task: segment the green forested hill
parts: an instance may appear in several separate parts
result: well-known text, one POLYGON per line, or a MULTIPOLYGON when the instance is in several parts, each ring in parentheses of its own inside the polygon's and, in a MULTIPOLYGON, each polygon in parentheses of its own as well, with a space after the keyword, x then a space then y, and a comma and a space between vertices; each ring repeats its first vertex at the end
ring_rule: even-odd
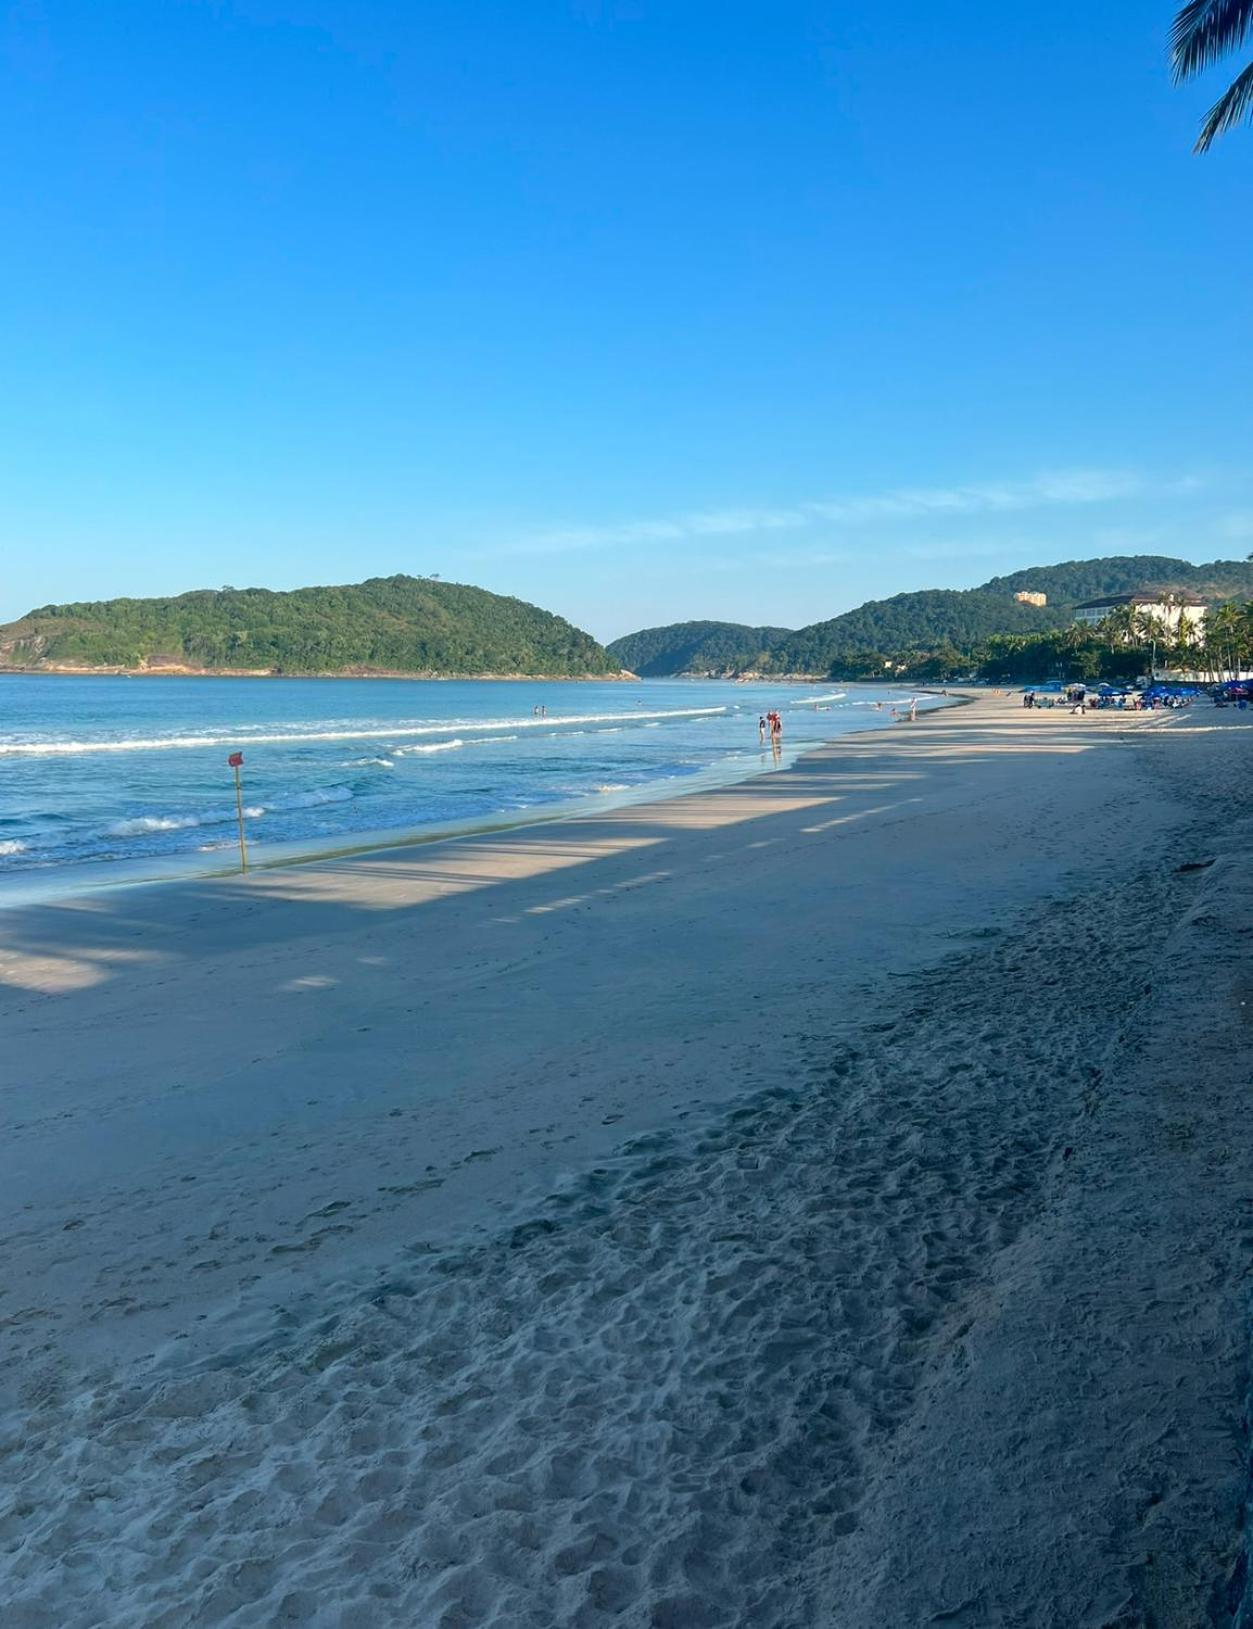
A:
POLYGON ((939 654, 954 661, 996 637, 1042 635, 1072 623, 1074 605, 1102 596, 1145 588, 1191 592, 1213 601, 1253 597, 1253 561, 1217 561, 1201 565, 1163 556, 1120 556, 1028 568, 964 591, 929 589, 869 602, 853 610, 787 634, 777 629, 754 629, 728 623, 684 623, 649 630, 617 640, 608 648, 621 662, 645 676, 755 669, 772 672, 854 677, 882 673, 884 660, 939 654), (1044 608, 1020 604, 1012 596, 1021 590, 1036 590, 1049 596, 1044 608))
POLYGON ((867 603, 852 611, 797 631, 771 653, 769 665, 776 672, 853 675, 867 664, 861 659, 872 653, 889 656, 942 650, 969 651, 995 636, 1040 634, 1072 622, 1073 606, 1100 596, 1149 588, 1190 592, 1214 600, 1253 595, 1253 561, 1216 561, 1202 566, 1160 555, 1105 558, 1029 568, 965 591, 925 590, 867 603), (1023 589, 1044 592, 1049 600, 1043 609, 1018 603, 1012 596, 1023 589))
POLYGON ((825 674, 867 651, 887 654, 946 645, 966 648, 994 634, 1038 632, 1056 625, 1059 613, 1051 607, 1042 609, 1017 603, 1012 598, 979 591, 925 590, 870 602, 841 616, 803 628, 785 639, 770 655, 769 666, 776 672, 825 674))
POLYGON ((277 592, 261 589, 201 590, 166 599, 127 599, 45 606, 0 629, 0 667, 78 666, 134 669, 167 666, 298 674, 375 671, 409 674, 523 674, 582 677, 616 673, 619 667, 591 637, 560 618, 521 601, 468 586, 398 575, 350 585, 277 592))
POLYGON ((692 621, 648 629, 611 642, 606 649, 619 664, 642 677, 721 674, 754 668, 762 664, 764 656, 788 636, 790 630, 713 621, 692 621))
POLYGON ((1050 603, 1069 607, 1106 594, 1125 593, 1147 588, 1183 590, 1207 598, 1246 597, 1253 593, 1253 561, 1218 561, 1199 565, 1169 557, 1153 556, 1119 556, 1030 568, 982 584, 981 592, 1011 596, 1022 589, 1046 592, 1050 603))

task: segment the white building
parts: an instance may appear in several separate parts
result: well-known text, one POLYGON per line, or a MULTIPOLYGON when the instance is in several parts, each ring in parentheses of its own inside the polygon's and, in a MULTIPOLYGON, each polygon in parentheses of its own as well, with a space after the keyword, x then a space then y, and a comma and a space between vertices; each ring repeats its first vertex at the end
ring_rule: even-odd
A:
POLYGON ((1074 607, 1075 621, 1095 626, 1115 611, 1129 607, 1136 612, 1152 616, 1173 632, 1185 621, 1198 638, 1202 633, 1207 609, 1205 600, 1189 595, 1172 593, 1164 594, 1161 590, 1105 596, 1074 607))

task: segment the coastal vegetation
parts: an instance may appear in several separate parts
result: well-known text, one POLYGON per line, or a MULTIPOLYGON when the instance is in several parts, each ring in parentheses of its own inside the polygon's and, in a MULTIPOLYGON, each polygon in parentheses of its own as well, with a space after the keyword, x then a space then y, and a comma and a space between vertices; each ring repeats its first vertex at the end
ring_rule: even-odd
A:
POLYGON ((1154 615, 1126 606, 1117 608, 1094 627, 1075 623, 1044 636, 1023 639, 1000 635, 956 662, 922 658, 915 668, 903 667, 911 676, 922 669, 943 669, 933 676, 950 679, 963 670, 988 681, 1029 681, 1050 678, 1120 682, 1163 670, 1194 673, 1217 681, 1245 670, 1253 658, 1253 600, 1227 601, 1210 608, 1200 634, 1183 618, 1176 627, 1154 615))
POLYGON ((559 617, 524 602, 470 586, 398 574, 351 585, 303 588, 285 593, 255 588, 192 591, 172 598, 120 599, 43 606, 0 628, 0 668, 240 671, 274 674, 371 673, 462 675, 525 675, 581 678, 616 675, 620 667, 593 638, 559 617))
POLYGON ((1166 665, 1231 670, 1230 654, 1240 643, 1231 630, 1242 630, 1242 653, 1253 656, 1242 605, 1253 599, 1253 561, 1216 561, 1203 565, 1152 555, 1111 557, 1029 568, 964 591, 929 589, 875 601, 777 638, 769 647, 748 653, 754 641, 725 642, 726 665, 714 668, 703 650, 696 657, 688 630, 701 627, 728 628, 736 625, 687 623, 643 631, 610 644, 610 653, 626 663, 626 651, 647 652, 650 677, 704 672, 786 674, 843 679, 898 677, 924 682, 976 675, 994 680, 1047 678, 1120 679, 1166 665), (1107 628, 1075 623, 1074 608, 1086 601, 1149 588, 1163 595, 1190 594, 1210 602, 1208 644, 1184 647, 1165 627, 1148 628, 1142 613, 1117 612, 1107 628), (1020 602, 1014 596, 1027 591, 1047 596, 1043 606, 1020 602))
POLYGON ((850 679, 890 678, 913 682, 940 682, 974 678, 992 683, 1037 682, 1053 678, 1094 682, 1128 682, 1149 672, 1175 671, 1197 674, 1216 681, 1247 669, 1253 659, 1253 600, 1223 602, 1209 610, 1201 635, 1184 619, 1176 627, 1157 616, 1126 606, 1117 608, 1096 625, 1075 622, 1037 634, 997 634, 961 648, 947 641, 930 648, 891 652, 866 651, 841 662, 829 676, 850 679))

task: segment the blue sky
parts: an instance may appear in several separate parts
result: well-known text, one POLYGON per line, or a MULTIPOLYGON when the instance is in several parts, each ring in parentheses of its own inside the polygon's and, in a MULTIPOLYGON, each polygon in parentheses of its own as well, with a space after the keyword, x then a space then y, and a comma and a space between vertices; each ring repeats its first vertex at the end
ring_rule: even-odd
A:
POLYGON ((1174 91, 1164 65, 1170 6, 1118 0, 1016 8, 975 0, 870 8, 811 0, 151 0, 14 0, 0 22, 0 617, 49 601, 236 584, 283 586, 430 570, 543 603, 607 639, 637 626, 703 615, 796 625, 908 587, 967 585, 1032 562, 1122 551, 1241 557, 1253 548, 1253 484, 1248 477, 1252 130, 1193 158, 1193 130, 1223 78, 1174 91))

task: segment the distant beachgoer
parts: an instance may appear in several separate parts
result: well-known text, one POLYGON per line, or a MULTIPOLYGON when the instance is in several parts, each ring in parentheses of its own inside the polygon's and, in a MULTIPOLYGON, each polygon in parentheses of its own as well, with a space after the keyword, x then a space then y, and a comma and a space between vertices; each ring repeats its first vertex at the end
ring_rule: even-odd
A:
POLYGON ((759 731, 759 744, 764 745, 766 737, 766 717, 763 715, 759 717, 758 725, 759 731))
POLYGON ((915 722, 917 715, 917 698, 911 698, 909 709, 908 718, 910 722, 915 722))

